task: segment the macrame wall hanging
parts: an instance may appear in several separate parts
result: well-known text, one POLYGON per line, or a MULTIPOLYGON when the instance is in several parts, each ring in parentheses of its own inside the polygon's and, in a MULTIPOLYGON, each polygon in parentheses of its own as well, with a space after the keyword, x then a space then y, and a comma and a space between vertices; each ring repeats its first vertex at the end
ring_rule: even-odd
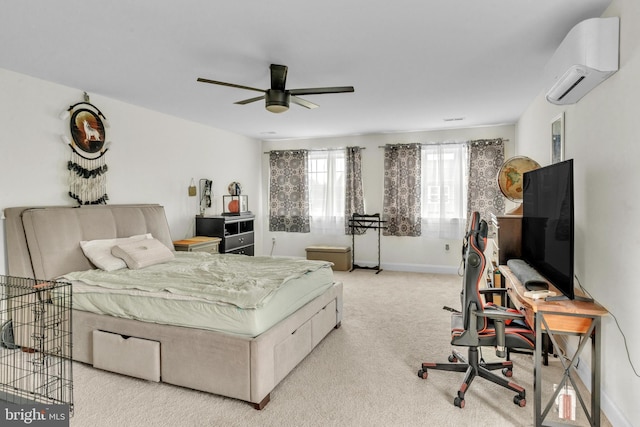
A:
POLYGON ((66 135, 62 136, 64 142, 68 144, 71 149, 71 155, 67 165, 69 176, 68 182, 69 186, 69 196, 82 205, 106 204, 108 199, 106 188, 106 174, 108 169, 105 156, 111 142, 106 142, 106 130, 108 123, 106 118, 99 109, 89 102, 89 97, 85 91, 83 101, 71 106, 60 115, 63 120, 69 118, 69 127, 71 139, 66 135))

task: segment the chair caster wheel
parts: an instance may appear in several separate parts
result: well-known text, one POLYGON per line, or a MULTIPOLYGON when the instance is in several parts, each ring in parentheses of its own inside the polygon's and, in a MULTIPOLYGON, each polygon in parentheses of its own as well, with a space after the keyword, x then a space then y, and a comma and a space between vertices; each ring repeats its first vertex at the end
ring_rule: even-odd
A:
POLYGON ((428 372, 425 370, 422 369, 418 371, 418 377, 422 378, 423 379, 427 379, 428 375, 428 372))
POLYGON ((448 361, 451 363, 457 363, 458 361, 457 357, 453 355, 449 355, 448 357, 448 361))
POLYGON ((518 396, 520 395, 516 395, 513 400, 515 404, 519 406, 520 407, 525 407, 526 405, 526 399, 523 397, 518 396))
POLYGON ((508 368, 503 368, 502 370, 502 374, 506 377, 511 378, 513 376, 513 372, 512 369, 508 368))
POLYGON ((459 397, 456 397, 454 400, 454 404, 455 406, 460 408, 464 408, 465 404, 465 400, 459 397))

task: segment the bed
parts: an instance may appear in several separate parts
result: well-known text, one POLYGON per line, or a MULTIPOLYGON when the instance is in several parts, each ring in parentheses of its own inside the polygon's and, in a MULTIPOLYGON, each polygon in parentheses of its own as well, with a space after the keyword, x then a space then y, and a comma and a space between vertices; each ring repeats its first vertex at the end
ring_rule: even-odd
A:
MULTIPOLYGON (((173 251, 173 246, 163 207, 156 204, 70 207, 22 207, 5 209, 8 273, 13 276, 52 280, 66 276, 74 287, 72 318, 73 336, 73 359, 103 369, 150 380, 164 382, 246 401, 261 409, 269 402, 271 392, 282 379, 309 354, 326 335, 340 326, 342 317, 342 284, 334 281, 330 269, 325 266, 276 286, 274 290, 241 308, 232 302, 208 303, 209 295, 166 297, 166 291, 139 286, 125 291, 90 285, 91 280, 67 275, 73 272, 99 273, 80 247, 80 242, 119 238, 148 234, 173 251), (153 318, 148 313, 174 313, 168 317, 153 318), (153 306, 146 311, 138 310, 143 306, 153 306), (231 318, 232 313, 240 313, 239 317, 231 318), (188 310, 194 315, 181 315, 188 310)), ((253 257, 234 255, 208 255, 207 261, 214 258, 248 260, 253 257)), ((191 255, 175 253, 176 260, 167 262, 164 267, 191 255)), ((151 271, 155 266, 140 270, 151 271)))

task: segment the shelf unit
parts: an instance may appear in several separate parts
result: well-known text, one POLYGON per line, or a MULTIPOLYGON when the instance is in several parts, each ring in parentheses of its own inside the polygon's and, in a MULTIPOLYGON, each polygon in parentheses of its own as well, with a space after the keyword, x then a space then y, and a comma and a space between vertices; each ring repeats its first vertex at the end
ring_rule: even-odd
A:
POLYGON ((505 265, 509 259, 517 258, 521 258, 522 234, 522 215, 510 215, 496 216, 492 215, 491 222, 493 227, 495 227, 495 239, 498 249, 498 259, 499 265, 505 265))
POLYGON ((254 214, 248 215, 220 216, 196 216, 196 235, 201 236, 217 237, 221 238, 219 246, 219 253, 226 253, 240 254, 254 256, 254 214))
MULTIPOLYGON (((500 265, 505 265, 509 259, 521 257, 521 237, 522 215, 504 215, 498 216, 491 214, 489 226, 489 236, 487 248, 484 253, 488 260, 487 277, 494 287, 499 288, 504 287, 503 278, 498 267, 500 265)), ((507 303, 499 296, 494 296, 494 302, 500 305, 507 303)))

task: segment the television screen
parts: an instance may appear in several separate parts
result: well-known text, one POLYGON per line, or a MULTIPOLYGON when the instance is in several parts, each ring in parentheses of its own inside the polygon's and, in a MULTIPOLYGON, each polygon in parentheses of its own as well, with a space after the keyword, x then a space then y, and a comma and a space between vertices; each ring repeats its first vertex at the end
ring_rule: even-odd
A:
POLYGON ((524 173, 523 184, 522 252, 522 258, 549 281, 569 299, 574 299, 574 210, 573 187, 573 160, 565 161, 524 173))

